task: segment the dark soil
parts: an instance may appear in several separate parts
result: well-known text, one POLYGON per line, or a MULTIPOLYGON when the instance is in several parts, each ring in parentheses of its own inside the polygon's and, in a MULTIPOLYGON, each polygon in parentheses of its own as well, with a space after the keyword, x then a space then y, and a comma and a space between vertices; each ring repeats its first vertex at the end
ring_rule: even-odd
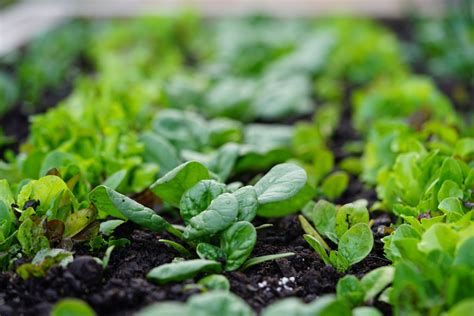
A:
MULTIPOLYGON (((87 301, 99 315, 130 315, 137 310, 153 302, 168 300, 184 301, 197 291, 185 291, 184 286, 198 279, 192 280, 186 282, 159 286, 147 281, 145 277, 148 271, 154 267, 169 262, 179 254, 173 249, 159 242, 159 238, 171 238, 169 236, 141 230, 133 224, 128 223, 118 230, 119 237, 127 238, 132 242, 129 246, 116 248, 112 254, 109 265, 105 271, 92 257, 85 255, 89 251, 83 246, 75 246, 77 257, 66 269, 57 267, 49 271, 45 277, 31 279, 24 281, 12 272, 0 274, 0 315, 48 315, 54 303, 64 297, 76 297, 87 301)), ((295 256, 261 264, 250 268, 244 272, 231 272, 226 274, 231 284, 231 291, 241 297, 257 311, 277 300, 285 297, 296 296, 308 302, 324 294, 334 292, 338 280, 342 275, 329 266, 326 266, 308 246, 302 237, 303 233, 295 215, 279 219, 266 220, 257 218, 257 224, 270 223, 275 226, 259 230, 258 240, 253 255, 262 255, 286 252, 295 252, 295 256)), ((383 258, 383 247, 378 241, 371 254, 362 262, 352 267, 348 273, 360 276, 375 268, 389 263, 383 258)), ((388 225, 390 221, 382 218, 378 223, 388 225)), ((378 305, 388 313, 389 307, 378 305)), ((102 254, 93 254, 101 258, 102 254)))

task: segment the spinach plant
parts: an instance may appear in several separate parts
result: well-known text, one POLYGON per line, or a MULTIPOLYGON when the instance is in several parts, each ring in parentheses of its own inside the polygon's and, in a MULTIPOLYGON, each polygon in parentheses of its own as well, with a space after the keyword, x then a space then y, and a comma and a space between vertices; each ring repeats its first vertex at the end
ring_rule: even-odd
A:
POLYGON ((366 201, 360 200, 353 203, 346 204, 338 208, 333 204, 324 200, 320 200, 315 204, 311 203, 305 208, 303 212, 315 224, 314 228, 303 216, 299 216, 300 222, 305 233, 304 238, 317 253, 326 264, 334 266, 339 272, 344 272, 352 265, 363 260, 372 250, 374 240, 369 224, 369 215, 366 206, 366 201), (337 245, 337 250, 331 249, 322 236, 327 238, 337 245))
POLYGON ((213 175, 204 165, 195 161, 190 161, 175 168, 156 181, 150 189, 164 201, 179 208, 179 213, 185 225, 182 229, 176 225, 172 225, 152 210, 105 186, 99 186, 90 193, 90 200, 100 214, 106 214, 117 218, 130 220, 142 226, 157 232, 167 231, 185 243, 185 246, 170 240, 163 241, 188 258, 190 254, 187 248, 191 247, 200 259, 178 262, 158 267, 151 271, 148 277, 159 282, 166 282, 186 279, 200 272, 235 271, 243 266, 247 268, 254 264, 291 255, 290 253, 266 256, 249 259, 257 239, 257 232, 251 222, 258 213, 267 216, 277 216, 296 211, 310 199, 312 190, 307 184, 305 171, 293 164, 283 164, 275 166, 253 186, 243 186, 231 189, 224 184, 212 179, 213 175))

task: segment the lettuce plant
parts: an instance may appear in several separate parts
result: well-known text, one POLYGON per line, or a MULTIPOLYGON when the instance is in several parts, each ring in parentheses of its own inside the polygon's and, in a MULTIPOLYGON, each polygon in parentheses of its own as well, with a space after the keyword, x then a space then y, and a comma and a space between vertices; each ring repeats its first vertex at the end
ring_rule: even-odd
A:
POLYGON ((471 208, 472 198, 472 190, 474 178, 474 171, 469 164, 456 157, 443 156, 437 151, 420 153, 412 152, 403 153, 398 156, 392 168, 380 174, 377 189, 379 195, 383 200, 384 205, 398 215, 404 215, 417 216, 422 213, 430 212, 434 215, 439 214, 445 214, 449 222, 460 218, 471 208))
MULTIPOLYGON (((42 250, 55 247, 71 250, 73 241, 81 241, 88 240, 98 233, 99 225, 96 220, 97 214, 95 210, 88 207, 87 201, 79 202, 72 192, 73 182, 67 183, 57 176, 49 175, 36 180, 31 180, 22 186, 18 194, 14 194, 6 180, 0 180, 0 248, 3 252, 0 262, 2 269, 8 269, 15 258, 23 256, 27 258, 35 257, 42 250)), ((41 257, 38 262, 42 261, 45 257, 41 257)))
POLYGON ((388 300, 393 305, 396 314, 403 314, 407 313, 416 314, 436 313, 456 311, 465 302, 473 299, 473 295, 471 290, 474 285, 473 262, 474 228, 472 220, 472 210, 455 222, 449 223, 440 223, 440 217, 419 220, 415 218, 407 218, 407 224, 402 224, 389 236, 384 238, 385 247, 388 257, 393 260, 395 271, 393 283, 388 293, 388 300))
POLYGON ((363 133, 367 133, 375 121, 379 121, 385 119, 392 119, 410 121, 413 125, 417 126, 422 124, 424 120, 433 119, 439 119, 446 123, 458 123, 459 121, 449 100, 435 87, 434 83, 427 78, 423 77, 412 76, 407 78, 402 77, 394 80, 396 82, 386 81, 377 82, 372 86, 355 93, 353 100, 355 113, 353 118, 356 128, 363 133))

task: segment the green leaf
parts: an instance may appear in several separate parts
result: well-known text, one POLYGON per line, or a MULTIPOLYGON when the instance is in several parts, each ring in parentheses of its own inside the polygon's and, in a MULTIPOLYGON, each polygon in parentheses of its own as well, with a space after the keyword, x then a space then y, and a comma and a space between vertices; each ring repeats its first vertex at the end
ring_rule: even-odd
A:
POLYGON ((221 248, 226 255, 225 271, 232 271, 236 270, 245 262, 252 252, 256 242, 257 236, 255 228, 251 223, 245 221, 241 221, 235 223, 223 232, 220 239, 221 248))
POLYGON ((367 224, 369 221, 369 215, 368 211, 366 207, 366 203, 359 202, 355 202, 346 204, 339 208, 336 215, 336 233, 339 238, 351 227, 358 223, 363 223, 367 224))
POLYGON ((211 291, 201 295, 192 296, 187 303, 187 315, 200 316, 208 316, 212 315, 227 316, 254 316, 254 313, 250 307, 239 297, 229 292, 219 291, 211 291))
POLYGON ((338 251, 332 250, 329 254, 329 259, 331 264, 339 273, 343 273, 350 267, 350 263, 348 259, 338 251))
POLYGON ((437 198, 439 202, 447 198, 457 198, 462 199, 463 197, 463 192, 457 183, 451 180, 447 180, 445 181, 444 181, 439 191, 438 192, 437 198))
POLYGON ((373 270, 368 273, 362 277, 361 281, 361 285, 363 286, 365 293, 364 300, 365 302, 369 301, 373 299, 380 293, 389 285, 392 283, 394 276, 395 268, 391 266, 383 266, 385 267, 380 267, 373 270))
POLYGON ((150 162, 156 163, 160 168, 159 175, 161 176, 165 174, 180 165, 181 161, 178 152, 175 147, 171 144, 164 138, 157 134, 150 132, 146 132, 140 136, 140 140, 144 145, 145 150, 143 154, 145 161, 150 162))
POLYGON ((363 306, 353 309, 352 314, 354 316, 383 316, 383 314, 377 309, 374 307, 363 306))
POLYGON ((445 214, 446 214, 449 221, 453 222, 459 219, 463 216, 464 212, 463 207, 459 198, 455 197, 448 197, 440 201, 438 206, 439 210, 440 210, 445 214))
POLYGON ((347 301, 352 306, 357 306, 361 304, 364 300, 365 290, 358 278, 352 275, 346 275, 338 281, 336 290, 337 292, 337 298, 341 300, 347 301))
POLYGON ((215 148, 219 147, 225 144, 230 142, 239 143, 243 140, 243 127, 241 122, 225 118, 217 118, 209 121, 210 139, 210 145, 215 148))
POLYGON ((320 297, 312 302, 313 303, 308 304, 309 315, 327 316, 338 315, 351 315, 350 307, 343 301, 337 300, 334 295, 325 295, 320 297))
POLYGON ((49 210, 51 212, 50 219, 56 218, 54 212, 63 207, 72 210, 77 203, 77 202, 67 185, 62 179, 56 176, 48 175, 50 176, 45 176, 37 180, 33 180, 24 186, 22 188, 18 195, 18 205, 23 209, 26 202, 32 200, 40 201, 40 205, 35 209, 38 214, 43 215, 49 210))
POLYGON ((251 105, 250 100, 254 93, 254 88, 255 82, 238 78, 225 77, 212 86, 207 94, 204 105, 203 110, 209 117, 225 117, 237 119, 244 122, 252 120, 255 116, 255 111, 251 105))
POLYGON ((447 157, 443 162, 440 172, 439 180, 442 184, 443 183, 447 180, 451 180, 454 182, 458 184, 463 183, 463 174, 460 163, 455 159, 453 158, 447 157))
POLYGON ((47 271, 54 266, 59 265, 66 267, 69 263, 73 261, 73 257, 71 252, 60 249, 43 249, 37 252, 31 263, 25 263, 19 266, 16 270, 17 274, 23 279, 25 280, 31 277, 40 277, 45 276, 47 271))
POLYGON ((287 117, 293 115, 301 115, 311 112, 312 108, 312 102, 310 97, 311 91, 311 86, 309 78, 302 75, 293 74, 282 78, 265 78, 261 87, 256 91, 256 95, 252 106, 257 112, 257 117, 268 119, 275 119, 287 117))
POLYGON ((114 190, 115 190, 119 187, 126 177, 127 173, 127 170, 120 170, 116 172, 108 177, 103 183, 103 185, 104 185, 114 190))
POLYGON ((237 219, 240 221, 246 221, 251 222, 255 217, 257 212, 258 206, 257 194, 253 186, 246 186, 238 189, 232 193, 236 198, 238 202, 238 207, 239 207, 237 219))
POLYGON ((177 167, 169 172, 159 179, 151 186, 151 190, 164 201, 174 206, 178 207, 183 194, 201 180, 207 179, 211 179, 208 169, 200 163, 195 161, 189 161, 177 167))
POLYGON ((54 305, 51 311, 51 316, 95 316, 96 314, 92 308, 85 302, 79 299, 72 298, 68 298, 60 301, 54 305))
POLYGON ((229 143, 224 145, 214 152, 211 159, 206 164, 211 171, 217 175, 221 181, 225 181, 231 174, 240 152, 240 146, 234 143, 229 143))
POLYGON ((236 220, 238 213, 238 201, 231 193, 223 193, 213 200, 207 209, 196 216, 190 219, 189 224, 186 228, 183 234, 184 238, 191 240, 201 237, 215 234, 227 228, 236 220))
POLYGON ((226 255, 222 249, 216 246, 206 243, 202 242, 197 245, 196 250, 197 255, 202 259, 211 260, 222 262, 226 260, 226 255))
POLYGON ((313 222, 318 232, 325 236, 337 244, 338 239, 336 233, 336 218, 337 210, 335 205, 327 201, 323 200, 319 200, 310 212, 310 218, 313 222))
POLYGON ((263 177, 256 183, 255 188, 258 198, 259 204, 266 204, 286 200, 296 195, 304 186, 307 180, 306 172, 301 168, 293 164, 284 163, 286 164, 280 164, 274 167, 263 177))
POLYGON ((154 231, 162 231, 172 226, 160 216, 156 214, 153 210, 146 207, 123 195, 111 189, 104 186, 99 186, 89 193, 89 198, 98 211, 108 215, 122 219, 127 219, 143 227, 149 228, 154 231))
POLYGON ((470 237, 463 242, 462 242, 456 252, 456 255, 454 259, 454 265, 458 265, 467 267, 470 269, 474 269, 474 237, 470 237))
POLYGON ((334 167, 334 154, 330 150, 319 148, 317 148, 314 153, 314 160, 313 160, 316 182, 316 184, 320 182, 334 167))
POLYGON ((185 223, 189 223, 190 219, 195 216, 206 210, 212 201, 213 200, 222 193, 226 192, 226 188, 225 184, 220 183, 214 180, 201 180, 196 184, 184 193, 181 198, 180 205, 180 214, 185 223))
POLYGON ((472 159, 473 157, 474 159, 474 138, 462 138, 464 139, 459 139, 456 144, 454 152, 455 155, 465 159, 467 162, 469 157, 472 159))
POLYGON ((198 150, 207 144, 209 140, 209 135, 206 121, 199 115, 195 113, 187 111, 182 111, 169 109, 167 110, 160 111, 153 123, 153 128, 156 133, 157 134, 165 138, 179 150, 185 149, 198 150))
POLYGON ((91 223, 96 219, 97 213, 94 209, 85 208, 87 209, 78 210, 69 215, 64 223, 65 225, 64 237, 68 238, 73 236, 82 231, 85 227, 91 223))
POLYGON ((203 286, 208 290, 216 290, 229 291, 230 289, 230 283, 226 277, 222 275, 216 274, 206 276, 198 281, 198 284, 203 286))
POLYGON ((183 303, 174 301, 172 302, 164 302, 154 303, 142 309, 136 313, 136 316, 158 316, 156 315, 165 316, 178 316, 176 315, 184 316, 188 316, 187 311, 186 305, 183 303))
POLYGON ((199 273, 219 273, 221 270, 221 264, 215 261, 198 259, 183 261, 180 262, 164 264, 152 269, 147 275, 147 279, 158 283, 163 284, 171 282, 176 282, 183 281, 189 279, 193 277, 199 273))
POLYGON ((294 297, 289 297, 291 298, 286 298, 279 300, 265 308, 262 313, 262 316, 303 316, 318 315, 316 314, 311 314, 308 310, 308 306, 299 299, 294 297))
POLYGON ((115 229, 122 224, 126 222, 124 220, 120 220, 116 219, 118 220, 108 220, 100 223, 100 225, 99 232, 104 235, 108 236, 112 235, 115 229))
POLYGON ((0 200, 0 243, 4 242, 7 237, 9 236, 13 229, 16 221, 15 215, 13 214, 11 208, 6 205, 4 201, 0 200))
POLYGON ((323 245, 319 240, 312 236, 306 233, 303 237, 309 244, 317 253, 324 262, 327 265, 331 265, 331 262, 329 257, 324 246, 323 245))
POLYGON ((324 196, 331 200, 337 199, 344 193, 347 188, 349 181, 349 177, 347 173, 343 171, 337 171, 332 174, 326 178, 324 180, 321 186, 321 191, 324 196))
POLYGON ((371 251, 373 246, 374 241, 372 232, 366 223, 358 223, 353 226, 342 235, 339 241, 338 247, 338 251, 341 255, 347 259, 350 265, 352 265, 363 260, 371 251))
POLYGON ((304 216, 300 215, 299 214, 298 218, 300 222, 301 226, 303 230, 306 234, 310 235, 319 241, 319 242, 325 249, 329 251, 331 249, 330 248, 324 240, 319 234, 311 225, 306 219, 304 216))
POLYGON ((257 194, 259 205, 257 214, 264 217, 284 216, 294 212, 302 208, 314 195, 314 189, 307 184, 307 179, 306 172, 301 168, 293 164, 285 163, 274 167, 263 177, 256 183, 255 188, 257 194))
POLYGON ((14 197, 7 180, 3 179, 0 179, 0 201, 3 201, 8 208, 14 203, 15 203, 14 197))
POLYGON ((191 253, 184 247, 180 244, 174 241, 165 239, 159 239, 159 242, 165 243, 166 244, 174 249, 180 253, 183 257, 188 258, 192 257, 191 253))
POLYGON ((388 258, 393 261, 401 256, 400 251, 396 245, 396 240, 402 240, 406 238, 411 238, 420 239, 421 235, 411 225, 407 224, 401 224, 395 231, 392 235, 383 238, 385 255, 388 258))
POLYGON ((458 303, 454 306, 448 311, 447 316, 461 316, 470 315, 474 309, 474 299, 472 298, 466 298, 466 299, 458 303))
POLYGON ((423 234, 421 240, 418 245, 419 250, 428 253, 432 251, 437 249, 442 250, 453 256, 455 252, 456 247, 460 237, 458 232, 450 227, 448 224, 442 223, 436 223, 426 230, 423 234))
POLYGON ((39 173, 39 177, 46 176, 48 172, 49 171, 54 168, 59 169, 62 167, 65 167, 70 164, 74 163, 74 158, 71 154, 64 152, 56 151, 52 151, 46 155, 41 166, 41 168, 39 173))
POLYGON ((17 238, 21 246, 24 253, 28 256, 32 256, 42 249, 49 248, 49 243, 47 239, 44 235, 44 230, 41 224, 35 223, 32 219, 28 217, 21 224, 18 229, 17 238))

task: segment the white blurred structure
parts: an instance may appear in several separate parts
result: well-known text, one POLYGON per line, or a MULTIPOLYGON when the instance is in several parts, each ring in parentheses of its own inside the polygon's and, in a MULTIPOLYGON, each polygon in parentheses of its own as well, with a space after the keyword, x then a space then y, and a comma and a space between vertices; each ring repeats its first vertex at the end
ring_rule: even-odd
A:
POLYGON ((37 34, 69 17, 87 17, 94 18, 117 17, 128 17, 140 15, 165 15, 174 14, 186 8, 192 8, 206 17, 229 16, 235 16, 258 12, 280 17, 315 16, 340 15, 344 14, 390 18, 397 18, 414 11, 422 15, 436 15, 444 11, 444 0, 439 0, 31 0, 23 1, 0 12, 0 56, 22 45, 37 34))

